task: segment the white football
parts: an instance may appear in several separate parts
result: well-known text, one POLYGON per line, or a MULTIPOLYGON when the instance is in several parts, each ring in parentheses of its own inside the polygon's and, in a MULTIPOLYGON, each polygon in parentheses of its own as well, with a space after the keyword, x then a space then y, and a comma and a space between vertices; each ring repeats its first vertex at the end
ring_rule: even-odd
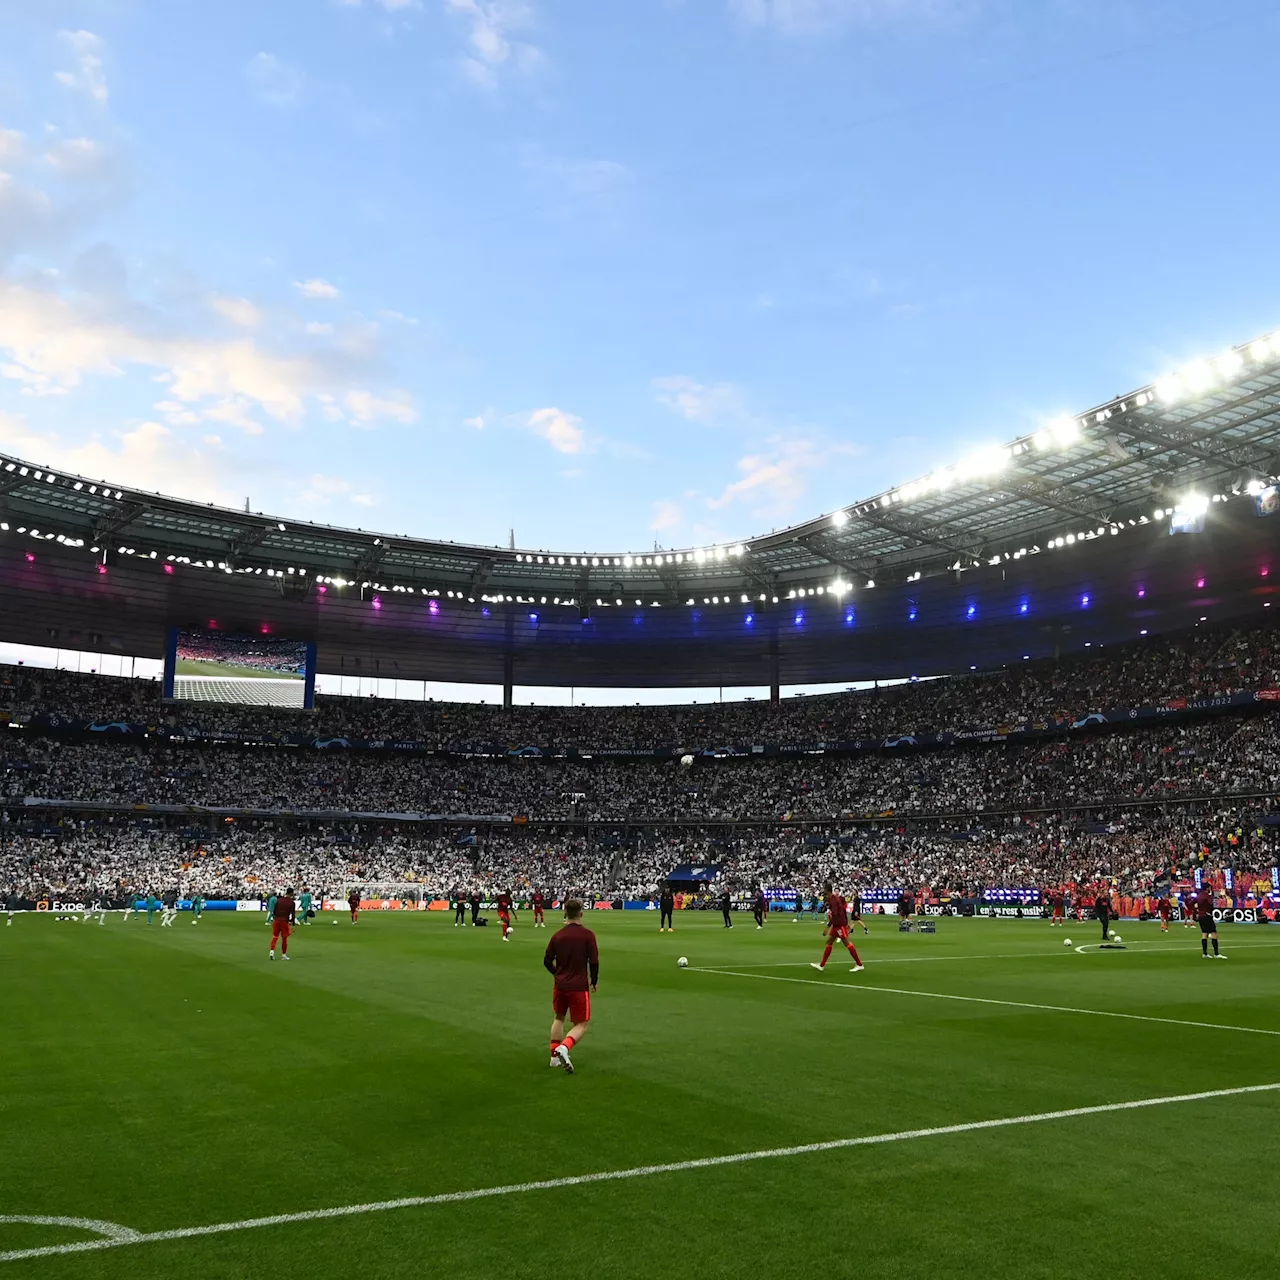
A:
POLYGON ((1064 946, 1068 947, 1072 947, 1072 940, 1068 938, 1064 938, 1064 946))
POLYGON ((339 923, 337 919, 332 920, 332 924, 336 927, 339 923))
POLYGON ((678 959, 678 966, 682 968, 688 967, 688 958, 683 956, 678 959))
POLYGON ((1118 943, 1122 942, 1121 936, 1116 934, 1111 935, 1113 942, 1118 943))
POLYGON ((681 757, 680 762, 681 766, 686 769, 691 768, 694 762, 694 756, 691 754, 685 754, 681 757))

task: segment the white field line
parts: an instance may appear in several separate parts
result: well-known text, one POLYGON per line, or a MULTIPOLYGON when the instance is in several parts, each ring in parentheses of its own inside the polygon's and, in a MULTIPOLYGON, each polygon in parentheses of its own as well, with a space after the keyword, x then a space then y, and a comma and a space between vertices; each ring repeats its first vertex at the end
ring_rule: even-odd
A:
POLYGON ((944 993, 886 987, 858 982, 826 981, 723 969, 697 968, 691 966, 687 971, 801 985, 811 985, 844 990, 870 992, 961 1002, 1164 1024, 1280 1037, 1280 1030, 1275 1030, 1101 1010, 944 993))
MULTIPOLYGON (((141 1232, 95 1240, 0 1252, 0 1261, 87 1252, 140 1244, 207 1236, 303 1222, 336 1219, 408 1208, 456 1203, 697 1170, 929 1138, 1200 1101, 1280 1091, 1280 1082, 1112 1103, 835 1140, 797 1146, 761 1150, 427 1196, 418 1196, 152 1232, 141 1232)), ((7 1221, 63 1223, 93 1229, 106 1226, 119 1233, 130 1229, 83 1219, 44 1219, 0 1216, 0 1223, 7 1221)))
MULTIPOLYGON (((1051 951, 948 955, 944 954, 923 956, 878 958, 872 962, 877 967, 883 964, 889 964, 1042 958, 1069 956, 1083 949, 1096 950, 1098 943, 1051 951)), ((1150 946, 1141 940, 1123 943, 1123 949, 1132 954, 1145 954, 1157 952, 1184 952, 1189 956, 1195 953, 1190 946, 1150 946)), ((731 969, 772 969, 788 967, 810 967, 808 960, 791 962, 765 962, 733 965, 731 969)), ((1256 942, 1232 943, 1231 950, 1248 949, 1280 949, 1280 939, 1273 943, 1256 942)), ((712 966, 703 966, 699 971, 728 972, 731 966, 712 966)), ((866 945, 866 941, 854 938, 855 945, 866 945)))

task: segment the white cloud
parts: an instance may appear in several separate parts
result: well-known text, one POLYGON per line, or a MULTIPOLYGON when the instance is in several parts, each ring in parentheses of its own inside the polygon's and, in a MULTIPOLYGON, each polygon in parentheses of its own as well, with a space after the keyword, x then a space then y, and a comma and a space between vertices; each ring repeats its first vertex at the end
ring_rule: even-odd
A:
POLYGON ((328 281, 318 278, 311 278, 304 281, 295 282, 294 286, 303 297, 315 300, 332 300, 340 296, 340 290, 328 281))
POLYGON ((110 170, 112 159, 109 149, 102 143, 86 137, 78 137, 59 141, 47 150, 44 158, 48 164, 62 175, 80 178, 93 178, 101 176, 110 170))
POLYGON ((304 332, 313 336, 324 336, 331 335, 334 331, 334 327, 332 323, 314 321, 310 321, 304 324, 304 332))
POLYGON ((409 394, 398 390, 380 397, 351 383, 361 366, 347 352, 333 349, 297 354, 273 351, 247 336, 219 340, 164 330, 153 322, 137 327, 129 319, 99 312, 93 299, 68 300, 57 293, 0 280, 0 376, 21 383, 31 394, 73 388, 92 376, 120 377, 131 367, 153 368, 166 383, 168 398, 214 419, 251 421, 249 413, 261 413, 283 424, 296 425, 304 419, 310 402, 323 394, 347 396, 347 409, 361 426, 381 418, 412 422, 413 410, 409 394))
POLYGON ((772 28, 789 35, 818 33, 853 24, 878 24, 893 19, 933 14, 956 7, 956 0, 727 0, 727 8, 732 15, 748 26, 772 28))
POLYGON ((355 491, 355 486, 346 478, 314 473, 307 478, 299 499, 304 505, 320 505, 338 498, 366 507, 376 505, 376 500, 372 494, 355 491))
POLYGON ((82 475, 119 478, 141 489, 235 507, 243 498, 234 485, 242 471, 236 460, 223 454, 217 436, 205 438, 203 449, 189 444, 161 423, 148 420, 104 439, 99 437, 77 444, 66 443, 58 435, 37 432, 18 416, 0 414, 0 444, 27 459, 82 475))
POLYGON ((586 451, 587 437, 580 418, 554 407, 547 407, 530 412, 525 423, 526 427, 545 441, 556 451, 566 454, 578 454, 586 451))
POLYGON ((40 155, 29 150, 20 132, 0 130, 0 226, 0 262, 18 253, 65 241, 84 231, 120 193, 122 169, 116 150, 100 141, 82 137, 55 141, 40 155), (57 200, 39 183, 48 178, 57 200))
POLYGON ((214 311, 233 324, 245 328, 257 328, 262 324, 264 317, 260 309, 247 299, 215 295, 210 300, 210 304, 214 311))
POLYGON ((689 421, 708 424, 729 416, 740 416, 743 411, 742 395, 737 388, 727 383, 705 384, 685 376, 669 376, 654 379, 653 384, 658 402, 689 421))
POLYGON ((408 425, 414 423, 417 418, 411 396, 406 391, 396 391, 385 397, 379 397, 366 390, 352 390, 343 399, 353 425, 364 426, 370 425, 380 419, 389 419, 408 425))
POLYGON ((464 419, 462 425, 475 430, 483 430, 486 424, 485 418, 481 415, 478 415, 464 419))
POLYGON ((652 508, 652 516, 649 526, 650 530, 656 532, 663 532, 678 527, 683 521, 683 509, 677 502, 664 500, 654 501, 652 508))
MULTIPOLYGON (((379 8, 388 13, 395 13, 410 9, 418 9, 422 7, 421 0, 370 0, 370 8, 379 8)), ((336 0, 339 7, 354 8, 362 8, 362 0, 336 0)))
POLYGON ((59 38, 68 49, 76 63, 75 71, 60 71, 55 73, 55 79, 65 87, 83 93, 97 103, 106 104, 109 94, 103 63, 104 44, 100 37, 86 30, 68 31, 59 31, 59 38))
POLYGON ((284 62, 272 54, 260 51, 251 58, 243 69, 245 78, 253 94, 265 104, 280 107, 291 106, 300 99, 305 79, 298 69, 284 62))
POLYGON ((512 38, 512 33, 529 28, 533 23, 534 14, 531 6, 516 0, 444 0, 446 10, 467 22, 469 52, 459 61, 463 74, 478 87, 491 90, 497 87, 499 73, 506 70, 530 72, 542 63, 542 53, 535 45, 512 38))
POLYGON ((19 130, 0 128, 0 162, 11 163, 22 160, 26 153, 25 137, 19 130))
POLYGON ((707 500, 708 507, 719 510, 739 502, 756 518, 789 516, 804 498, 810 475, 829 466, 836 457, 847 458, 861 452, 857 447, 848 445, 827 445, 815 439, 801 436, 775 436, 768 441, 765 448, 741 458, 737 464, 740 478, 728 484, 718 496, 707 500))

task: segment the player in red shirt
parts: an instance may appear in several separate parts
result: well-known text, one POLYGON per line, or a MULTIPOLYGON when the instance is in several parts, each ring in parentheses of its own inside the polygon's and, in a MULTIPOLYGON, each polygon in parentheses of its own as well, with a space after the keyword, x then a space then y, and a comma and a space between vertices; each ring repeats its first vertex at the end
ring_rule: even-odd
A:
POLYGON ((825 884, 824 893, 828 917, 827 942, 821 962, 811 962, 811 966, 820 971, 824 970, 836 942, 841 941, 856 963, 850 972, 859 972, 865 968, 854 944, 850 941, 847 908, 844 897, 834 892, 831 884, 825 884))
POLYGON ((533 927, 545 927, 544 905, 545 901, 544 896, 539 890, 535 890, 532 895, 531 899, 533 912, 533 927))
POLYGON ((544 957, 544 966, 553 976, 553 1020, 550 1031, 551 1067, 560 1066, 570 1075, 575 1070, 569 1053, 585 1034, 591 1018, 590 995, 596 991, 599 972, 599 957, 595 934, 582 924, 582 902, 569 900, 564 909, 566 924, 549 940, 544 957), (570 1032, 565 1034, 565 1014, 570 1018, 570 1032))
POLYGON ((502 927, 502 941, 509 941, 513 926, 511 922, 512 899, 509 893, 503 892, 497 898, 497 911, 502 927))
POLYGON ((283 959, 288 960, 288 939, 296 919, 296 911, 292 888, 286 888, 285 893, 276 898, 272 923, 272 935, 269 959, 274 960, 277 940, 279 940, 283 959))
POLYGON ((360 905, 361 897, 358 889, 353 889, 349 894, 347 899, 351 917, 351 922, 356 924, 360 905))
POLYGON ((1172 913, 1172 903, 1167 895, 1160 898, 1157 905, 1157 910, 1160 920, 1161 932, 1166 933, 1169 931, 1169 925, 1172 913))
POLYGON ((1063 891, 1059 889, 1051 894, 1052 915, 1051 926, 1065 925, 1065 900, 1063 891))

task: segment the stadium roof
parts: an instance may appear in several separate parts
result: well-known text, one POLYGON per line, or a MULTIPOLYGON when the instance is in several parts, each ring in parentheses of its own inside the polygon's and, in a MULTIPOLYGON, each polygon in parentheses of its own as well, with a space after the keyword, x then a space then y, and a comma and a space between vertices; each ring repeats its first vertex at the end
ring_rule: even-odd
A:
MULTIPOLYGON (((152 594, 145 651, 122 638, 128 652, 156 652, 155 629, 218 615, 321 634, 320 615, 267 616, 264 601, 324 601, 327 618, 339 617, 338 601, 354 606, 347 617, 426 595, 437 628, 410 644, 407 629, 399 671, 436 679, 492 679, 494 657, 521 649, 512 620, 539 624, 539 644, 525 646, 526 683, 635 684, 760 683, 760 635, 739 638, 745 666, 720 656, 654 649, 657 639, 729 637, 748 609, 782 613, 803 601, 818 614, 884 630, 958 591, 981 591, 995 565, 1006 591, 1018 583, 1057 583, 1064 600, 1082 565, 1169 560, 1167 523, 1174 514, 1195 521, 1212 509, 1210 522, 1259 547, 1271 536, 1237 519, 1280 472, 1280 339, 1277 333, 1192 365, 1160 381, 903 485, 798 525, 731 545, 643 552, 495 548, 343 529, 184 501, 0 457, 0 552, 42 544, 62 563, 144 584, 120 571, 168 568, 166 587, 140 586, 138 598, 152 594), (553 647, 548 626, 591 616, 616 652, 597 659, 563 631, 553 647)), ((784 681, 838 680, 949 669, 969 657, 1002 661, 1026 643, 1017 639, 980 655, 885 634, 881 645, 829 644, 823 653, 788 628, 781 656, 784 681)), ((354 640, 329 635, 321 670, 356 651, 354 640)), ((0 639, 19 639, 13 596, 0 639)), ((365 654, 384 643, 364 638, 365 654)))
POLYGON ((595 607, 704 604, 702 598, 717 594, 728 604, 785 594, 796 588, 841 594, 881 581, 969 568, 994 558, 1046 553, 1056 538, 1097 537, 1161 518, 1183 503, 1269 483, 1280 470, 1280 337, 1280 332, 1189 367, 1171 378, 1050 424, 1042 430, 819 518, 737 544, 644 552, 507 549, 338 528, 189 502, 42 468, 0 455, 0 515, 10 528, 82 542, 89 554, 170 556, 226 573, 304 576, 342 590, 435 592, 481 603, 524 603, 535 597, 595 607))

